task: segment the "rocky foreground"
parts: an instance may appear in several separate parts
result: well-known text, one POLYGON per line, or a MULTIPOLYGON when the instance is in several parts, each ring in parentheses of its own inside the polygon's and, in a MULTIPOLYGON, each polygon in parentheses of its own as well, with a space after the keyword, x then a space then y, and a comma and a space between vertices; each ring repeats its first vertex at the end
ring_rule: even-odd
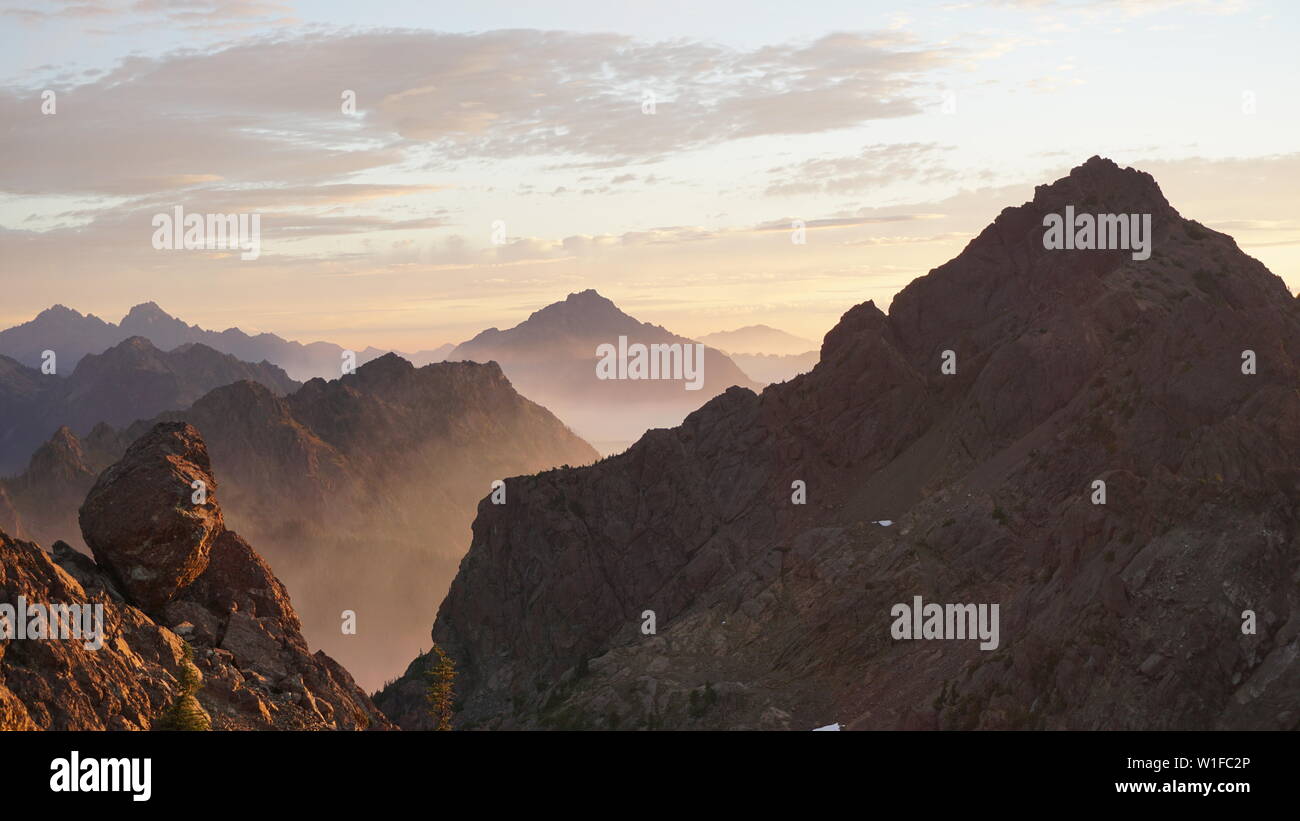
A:
POLYGON ((259 382, 241 381, 211 390, 191 407, 119 429, 100 424, 83 437, 63 428, 37 450, 24 474, 0 482, 0 528, 15 536, 49 545, 60 538, 77 547, 77 510, 100 474, 158 422, 187 422, 201 431, 222 484, 225 521, 253 543, 291 589, 304 632, 311 642, 342 662, 363 686, 374 687, 396 675, 419 648, 427 648, 427 628, 465 551, 476 506, 498 479, 562 465, 593 463, 599 455, 546 409, 520 396, 495 363, 446 362, 419 368, 391 353, 360 366, 356 372, 331 381, 315 379, 288 396, 278 396, 259 382), (339 614, 346 609, 357 614, 357 635, 342 635, 339 614))
POLYGON ((79 640, 29 638, 0 640, 0 729, 150 729, 182 693, 187 643, 203 679, 196 697, 215 729, 385 729, 393 727, 342 667, 322 652, 310 653, 285 588, 251 546, 225 526, 205 443, 196 429, 184 423, 161 423, 132 444, 121 459, 99 476, 80 511, 81 530, 94 560, 60 542, 50 552, 0 532, 0 603, 103 605, 104 646, 92 650, 79 640))
MULTIPOLYGON (((433 626, 432 638, 457 661, 462 728, 811 728, 837 722, 852 728, 1298 728, 1300 717, 1300 306, 1282 282, 1223 235, 1178 215, 1149 175, 1095 157, 1017 208, 1008 208, 957 257, 899 292, 887 315, 869 301, 850 310, 825 338, 815 370, 761 393, 732 388, 671 429, 651 431, 629 451, 590 467, 511 479, 508 505, 480 504, 472 545, 433 626), (1044 217, 1072 206, 1091 213, 1152 214, 1154 254, 1139 261, 1128 251, 1054 251, 1043 248, 1044 217), (891 635, 891 608, 919 596, 929 602, 1000 604, 1000 644, 991 651, 970 640, 899 641, 891 635), (806 504, 795 504, 795 482, 806 483, 806 504)), ((406 729, 427 726, 421 700, 425 655, 375 701, 406 729)))

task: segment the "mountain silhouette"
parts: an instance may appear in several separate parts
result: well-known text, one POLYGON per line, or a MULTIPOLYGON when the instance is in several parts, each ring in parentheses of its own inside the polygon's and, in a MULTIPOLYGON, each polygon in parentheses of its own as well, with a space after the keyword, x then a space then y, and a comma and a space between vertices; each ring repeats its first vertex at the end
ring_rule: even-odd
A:
POLYGON ((673 425, 715 395, 732 386, 759 387, 725 355, 713 348, 704 348, 703 386, 697 390, 687 390, 683 379, 600 379, 597 372, 598 348, 603 345, 617 346, 622 336, 627 344, 691 346, 693 341, 634 318, 592 289, 539 309, 518 325, 505 331, 490 327, 448 353, 447 360, 496 361, 520 393, 547 407, 605 453, 620 450, 649 428, 673 425))
MULTIPOLYGON (((302 381, 317 377, 336 378, 343 373, 344 347, 326 342, 301 343, 287 340, 270 333, 250 335, 235 327, 218 332, 187 324, 165 312, 154 301, 133 306, 118 326, 107 322, 92 314, 83 315, 62 305, 56 305, 38 314, 33 320, 0 332, 0 356, 6 356, 26 366, 40 368, 44 351, 53 350, 58 354, 60 366, 70 370, 86 355, 100 353, 133 336, 145 337, 161 350, 170 350, 185 344, 198 343, 248 362, 269 362, 280 367, 295 380, 302 381)), ((453 346, 447 345, 402 356, 417 365, 439 362, 453 346)), ((368 347, 356 353, 357 364, 363 364, 387 353, 388 349, 368 347)))

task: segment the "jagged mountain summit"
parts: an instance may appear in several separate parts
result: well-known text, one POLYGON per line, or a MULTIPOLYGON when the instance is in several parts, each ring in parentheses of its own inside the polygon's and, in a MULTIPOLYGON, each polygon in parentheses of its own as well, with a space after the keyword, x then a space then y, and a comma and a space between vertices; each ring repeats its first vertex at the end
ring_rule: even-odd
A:
MULTIPOLYGON (((152 301, 133 306, 117 326, 91 314, 83 315, 62 305, 56 305, 40 313, 31 321, 0 331, 0 354, 29 367, 40 368, 44 351, 53 349, 69 372, 84 356, 100 353, 132 337, 145 337, 161 350, 168 351, 183 345, 198 343, 248 362, 269 362, 281 368, 295 380, 302 381, 317 377, 336 378, 342 373, 344 347, 327 342, 299 343, 268 333, 250 335, 237 328, 215 331, 188 324, 170 315, 152 301)), ((454 346, 447 345, 402 356, 418 366, 441 361, 454 346)), ((357 364, 363 364, 390 352, 386 349, 368 347, 356 353, 357 364)))
POLYGON ((38 446, 64 425, 83 436, 97 424, 123 425, 164 411, 185 408, 211 389, 240 380, 254 380, 281 396, 300 387, 282 369, 266 362, 251 364, 201 344, 187 343, 162 351, 145 337, 133 336, 100 353, 85 355, 73 368, 71 362, 55 357, 53 375, 0 356, 0 476, 21 470, 38 446), (60 368, 71 368, 70 375, 62 378, 60 368))
MULTIPOLYGON (((594 466, 511 480, 509 505, 480 506, 473 542, 433 626, 432 637, 459 664, 460 726, 483 727, 873 728, 1296 729, 1300 721, 1300 307, 1283 282, 1224 235, 1177 214, 1150 175, 1094 157, 1019 206, 1006 209, 956 257, 905 287, 886 314, 869 301, 850 309, 825 339, 813 371, 762 392, 729 389, 672 429, 652 431, 628 451, 594 466), (1141 260, 1128 250, 1045 249, 1045 220, 1069 208, 1093 214, 1151 215, 1151 256, 1141 260), (895 607, 923 602, 1000 606, 1000 629, 994 650, 962 639, 907 640, 895 632, 895 607)), ((422 656, 375 703, 403 727, 422 727, 419 683, 428 661, 422 656)))
POLYGON ((82 607, 78 635, 17 635, 0 644, 0 730, 144 730, 160 727, 160 720, 185 689, 189 654, 202 680, 195 697, 214 729, 387 729, 392 727, 345 670, 322 652, 310 653, 285 587, 248 543, 225 526, 205 442, 193 427, 175 423, 155 425, 97 480, 80 512, 83 537, 94 549, 95 561, 59 542, 51 553, 0 531, 0 602, 32 609, 60 605, 82 607), (196 502, 191 487, 196 480, 205 483, 207 495, 196 502))
POLYGON ((448 353, 447 360, 496 361, 521 394, 547 407, 603 452, 620 451, 650 428, 676 424, 705 401, 732 386, 759 387, 724 354, 706 346, 703 350, 702 378, 695 389, 686 389, 688 379, 652 378, 601 378, 598 368, 600 346, 641 345, 676 345, 689 357, 697 353, 695 342, 629 316, 595 290, 587 290, 542 308, 515 327, 505 330, 489 328, 448 353))
POLYGON ((467 546, 475 508, 498 480, 560 466, 593 463, 599 455, 544 408, 518 395, 497 365, 450 361, 418 368, 390 353, 337 380, 312 380, 295 393, 281 397, 256 382, 243 381, 212 390, 186 410, 169 412, 121 430, 102 425, 83 438, 62 429, 34 455, 27 472, 3 484, 22 537, 48 543, 76 532, 76 508, 104 467, 118 459, 127 446, 159 422, 188 422, 203 433, 215 469, 223 478, 223 506, 227 523, 255 543, 294 592, 307 638, 341 661, 366 687, 375 687, 401 670, 411 655, 426 645, 427 627, 467 546), (356 613, 356 634, 341 632, 341 612, 356 613))

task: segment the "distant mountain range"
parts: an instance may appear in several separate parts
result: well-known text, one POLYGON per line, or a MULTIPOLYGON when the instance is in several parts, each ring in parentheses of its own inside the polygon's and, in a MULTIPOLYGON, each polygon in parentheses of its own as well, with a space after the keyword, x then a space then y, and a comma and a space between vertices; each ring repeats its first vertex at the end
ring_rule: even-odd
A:
MULTIPOLYGON (((597 349, 602 344, 617 345, 621 336, 630 344, 690 345, 696 342, 630 316, 591 289, 538 310, 517 326, 504 331, 492 328, 457 346, 449 344, 411 354, 394 352, 417 367, 443 361, 498 362, 519 392, 547 407, 605 453, 622 450, 648 429, 676 424, 689 412, 732 385, 759 388, 766 383, 788 379, 810 367, 808 347, 790 358, 748 357, 751 373, 719 350, 706 346, 702 389, 686 391, 681 380, 599 380, 596 375, 597 349)), ((161 352, 184 345, 199 344, 247 362, 266 362, 283 370, 292 380, 335 379, 341 374, 345 348, 325 341, 304 344, 267 333, 251 336, 236 328, 218 332, 191 325, 166 313, 154 302, 134 306, 118 325, 56 304, 30 321, 0 332, 0 355, 30 368, 40 368, 45 350, 55 352, 59 375, 70 373, 84 357, 104 351, 132 337, 146 338, 161 352)), ((812 343, 760 324, 713 336, 770 348, 765 354, 812 343)), ((390 351, 372 346, 355 352, 358 365, 377 359, 390 351)), ((36 440, 24 439, 26 453, 64 423, 45 424, 36 440)), ((0 448, 0 472, 14 467, 0 448)), ((131 394, 135 389, 126 382, 119 390, 131 394)), ((164 409, 152 406, 142 417, 164 409)), ((79 434, 86 429, 72 425, 79 434)))
POLYGON ((731 359, 748 375, 758 382, 764 384, 787 381, 812 369, 818 363, 819 351, 813 350, 802 354, 779 355, 775 354, 731 354, 731 359))
MULTIPOLYGON (((78 434, 86 434, 97 424, 122 425, 169 410, 185 408, 211 389, 240 380, 254 380, 280 396, 300 387, 279 368, 269 363, 251 364, 198 343, 186 343, 167 351, 160 350, 146 338, 133 336, 103 351, 83 355, 66 378, 26 366, 0 355, 0 476, 25 468, 32 452, 63 425, 78 434)), ((64 367, 63 360, 56 360, 57 367, 64 367)))
MULTIPOLYGON (((217 332, 190 325, 166 313, 153 301, 132 308, 119 324, 107 322, 92 314, 85 315, 61 305, 56 305, 42 312, 30 321, 0 332, 0 356, 6 356, 30 367, 41 367, 43 351, 52 350, 57 354, 60 372, 70 372, 83 356, 101 352, 131 337, 144 337, 160 350, 168 351, 185 344, 199 343, 247 362, 269 362, 280 367, 293 379, 301 381, 317 377, 336 378, 342 373, 344 347, 327 342, 301 343, 267 333, 250 336, 236 327, 217 332)), ((453 346, 448 344, 435 349, 400 355, 418 366, 440 361, 453 346)), ((357 364, 363 364, 391 351, 368 346, 357 353, 357 364)))
POLYGON ((732 355, 742 354, 793 355, 815 352, 818 347, 817 343, 762 324, 756 324, 729 331, 717 332, 699 337, 699 341, 732 355))
MULTIPOLYGON (((1150 175, 1095 157, 1016 207, 1007 207, 957 256, 901 290, 886 313, 869 301, 850 309, 826 336, 813 371, 758 394, 734 387, 668 430, 651 431, 629 450, 592 466, 551 472, 515 481, 509 506, 480 506, 471 547, 433 625, 433 640, 456 661, 459 728, 753 728, 1171 730, 1300 728, 1300 300, 1229 237, 1179 215, 1150 175), (1044 224, 1073 208, 1089 213, 1151 216, 1150 259, 1136 259, 1129 249, 1046 249, 1044 224), (978 612, 997 617, 993 640, 967 619, 978 612)), ((403 728, 425 728, 426 654, 374 702, 403 728)))
POLYGON ((718 350, 705 347, 702 388, 688 391, 681 379, 600 379, 597 372, 598 350, 602 345, 618 346, 622 336, 627 344, 691 346, 696 342, 630 316, 595 291, 587 289, 533 313, 527 320, 508 330, 488 329, 449 352, 447 360, 496 361, 521 394, 549 408, 581 435, 604 452, 620 451, 650 428, 675 425, 710 398, 733 386, 760 388, 732 360, 718 350))

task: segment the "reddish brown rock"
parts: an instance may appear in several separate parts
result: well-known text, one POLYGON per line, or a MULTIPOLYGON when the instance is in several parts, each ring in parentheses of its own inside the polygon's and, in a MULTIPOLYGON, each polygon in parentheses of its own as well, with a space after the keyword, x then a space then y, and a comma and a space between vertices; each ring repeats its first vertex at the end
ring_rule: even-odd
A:
POLYGON ((120 461, 102 473, 79 511, 82 535, 98 562, 113 574, 125 594, 147 612, 158 612, 179 589, 189 584, 205 569, 213 540, 225 529, 206 446, 197 430, 185 423, 161 423, 132 445, 120 461))
POLYGON ((104 646, 89 650, 81 640, 28 639, 0 641, 0 729, 149 729, 153 719, 164 710, 176 692, 175 680, 183 654, 181 638, 154 623, 139 609, 114 600, 103 591, 90 593, 38 546, 0 534, 0 602, 13 605, 22 597, 29 603, 103 606, 105 630, 104 646))

